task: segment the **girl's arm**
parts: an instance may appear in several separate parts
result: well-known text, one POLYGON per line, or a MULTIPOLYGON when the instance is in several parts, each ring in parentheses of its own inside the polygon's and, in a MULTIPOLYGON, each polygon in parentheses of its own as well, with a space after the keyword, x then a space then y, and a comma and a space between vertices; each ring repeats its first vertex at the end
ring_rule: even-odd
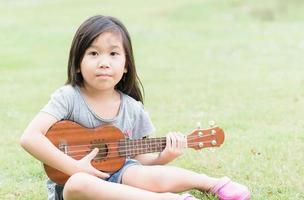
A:
POLYGON ((174 132, 173 133, 169 133, 166 137, 166 146, 164 150, 157 155, 153 154, 143 154, 135 156, 136 161, 137 160, 144 165, 162 165, 166 164, 170 162, 179 156, 183 154, 183 149, 187 146, 187 142, 186 138, 183 134, 174 132))
POLYGON ((55 117, 46 113, 40 112, 29 124, 25 130, 20 140, 20 143, 22 147, 37 159, 46 164, 61 171, 67 175, 71 175, 77 172, 86 172, 93 175, 97 176, 104 179, 108 174, 101 172, 93 167, 89 162, 97 155, 97 150, 93 151, 82 159, 80 160, 76 160, 69 156, 65 154, 55 147, 45 136, 45 135, 48 130, 57 120, 55 117))

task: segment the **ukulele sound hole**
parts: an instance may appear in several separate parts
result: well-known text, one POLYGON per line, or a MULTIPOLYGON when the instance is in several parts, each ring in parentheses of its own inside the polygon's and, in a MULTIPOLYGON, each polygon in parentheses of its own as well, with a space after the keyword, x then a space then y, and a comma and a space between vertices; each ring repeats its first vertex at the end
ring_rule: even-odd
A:
POLYGON ((104 160, 107 156, 108 152, 108 148, 106 144, 104 143, 99 142, 101 141, 95 141, 97 142, 92 142, 91 146, 91 150, 95 149, 93 148, 97 148, 99 149, 98 153, 94 159, 94 160, 98 161, 99 160, 104 160))

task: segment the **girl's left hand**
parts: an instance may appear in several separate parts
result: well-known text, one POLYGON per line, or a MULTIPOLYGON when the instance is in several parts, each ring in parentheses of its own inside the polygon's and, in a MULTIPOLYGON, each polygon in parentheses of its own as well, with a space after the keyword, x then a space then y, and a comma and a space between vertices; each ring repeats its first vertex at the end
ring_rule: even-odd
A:
POLYGON ((170 132, 166 137, 166 146, 164 150, 160 153, 160 157, 163 159, 168 160, 172 160, 179 156, 183 154, 183 149, 187 147, 187 140, 186 136, 179 132, 170 132))

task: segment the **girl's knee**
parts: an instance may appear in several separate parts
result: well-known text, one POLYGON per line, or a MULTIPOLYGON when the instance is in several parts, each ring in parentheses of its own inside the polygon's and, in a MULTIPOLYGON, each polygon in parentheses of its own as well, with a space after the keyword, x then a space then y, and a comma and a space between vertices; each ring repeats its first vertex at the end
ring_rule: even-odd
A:
POLYGON ((172 181, 168 180, 168 179, 166 175, 167 171, 166 167, 162 166, 155 166, 155 172, 153 174, 154 179, 151 180, 153 180, 152 182, 153 190, 156 192, 169 192, 172 186, 170 185, 173 185, 169 183, 172 181))
POLYGON ((82 172, 80 172, 71 176, 66 183, 64 187, 63 194, 64 199, 79 199, 84 193, 89 183, 88 179, 90 175, 82 172))

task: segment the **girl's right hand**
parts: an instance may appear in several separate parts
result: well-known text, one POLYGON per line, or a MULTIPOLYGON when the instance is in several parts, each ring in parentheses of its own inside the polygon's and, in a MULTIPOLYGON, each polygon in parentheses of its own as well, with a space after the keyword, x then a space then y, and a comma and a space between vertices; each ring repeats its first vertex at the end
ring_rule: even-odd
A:
POLYGON ((81 172, 84 172, 100 178, 105 179, 110 177, 110 175, 106 173, 100 171, 95 168, 91 165, 91 161, 95 158, 98 153, 99 149, 97 148, 95 148, 87 155, 81 159, 77 161, 77 167, 81 169, 81 172))

